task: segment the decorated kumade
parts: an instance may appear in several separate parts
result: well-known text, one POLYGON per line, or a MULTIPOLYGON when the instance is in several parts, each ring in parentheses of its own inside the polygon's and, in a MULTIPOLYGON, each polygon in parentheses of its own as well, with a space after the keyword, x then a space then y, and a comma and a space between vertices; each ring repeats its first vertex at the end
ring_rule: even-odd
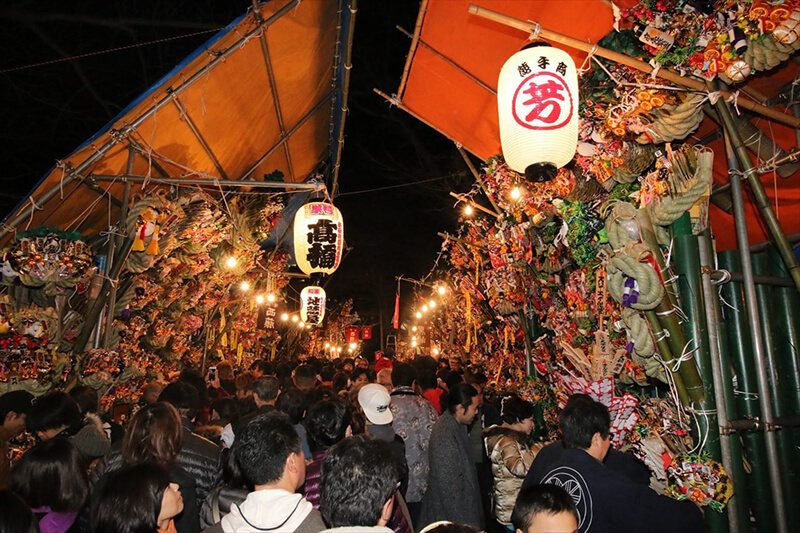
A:
POLYGON ((300 312, 300 317, 303 322, 310 325, 317 325, 321 324, 325 314, 326 294, 323 288, 316 286, 307 286, 301 292, 301 298, 302 306, 300 312))
POLYGON ((506 162, 514 170, 534 182, 549 181, 556 177, 557 170, 571 161, 575 153, 578 139, 578 81, 576 67, 570 55, 565 51, 537 42, 526 46, 507 60, 500 72, 497 95, 501 144, 506 162))
POLYGON ((667 475, 666 495, 677 500, 690 500, 702 506, 708 506, 720 513, 734 494, 733 483, 729 477, 723 465, 713 460, 705 454, 683 454, 674 457, 666 469, 667 475))
POLYGON ((340 211, 330 203, 320 202, 312 202, 302 206, 295 216, 293 228, 294 232, 294 249, 296 262, 301 271, 309 275, 315 273, 332 274, 340 265, 344 243, 343 220, 340 211))
MULTIPOLYGON (((14 243, 6 256, 10 268, 8 274, 14 273, 19 275, 20 281, 30 287, 45 287, 47 294, 56 294, 66 288, 71 288, 88 280, 92 273, 92 252, 79 233, 67 233, 51 227, 42 227, 28 232, 19 232, 14 243)), ((10 276, 4 273, 4 278, 10 276)))

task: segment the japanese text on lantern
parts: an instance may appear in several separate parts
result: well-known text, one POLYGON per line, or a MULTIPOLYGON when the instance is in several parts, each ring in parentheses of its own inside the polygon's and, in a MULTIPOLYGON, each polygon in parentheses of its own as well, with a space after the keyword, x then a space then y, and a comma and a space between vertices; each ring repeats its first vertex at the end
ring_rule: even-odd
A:
POLYGON ((521 64, 516 68, 523 79, 514 93, 512 105, 513 116, 517 123, 529 129, 540 130, 557 129, 566 125, 570 120, 574 111, 574 105, 573 96, 564 78, 567 71, 567 65, 563 62, 558 62, 552 73, 548 69, 552 66, 549 58, 542 56, 537 61, 536 65, 540 70, 534 71, 526 61, 521 64))
POLYGON ((306 309, 307 317, 307 322, 313 324, 319 324, 321 321, 321 314, 323 298, 316 296, 312 296, 308 298, 306 309))
POLYGON ((310 246, 307 252, 307 259, 313 268, 332 268, 336 265, 338 230, 337 225, 334 221, 327 219, 319 219, 316 223, 308 224, 307 241, 310 246))

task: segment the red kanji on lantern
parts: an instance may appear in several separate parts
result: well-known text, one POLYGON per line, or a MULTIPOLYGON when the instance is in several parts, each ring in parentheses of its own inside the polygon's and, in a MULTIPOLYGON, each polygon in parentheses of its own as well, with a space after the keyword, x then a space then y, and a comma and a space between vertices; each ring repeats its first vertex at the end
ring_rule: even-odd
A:
POLYGON ((348 344, 353 343, 357 343, 359 339, 359 327, 346 327, 346 338, 348 344))
POLYGON ((573 97, 566 82, 560 75, 550 72, 541 71, 530 75, 521 82, 514 94, 512 108, 515 121, 526 128, 537 130, 555 129, 560 128, 567 124, 571 118, 574 111, 573 97))
POLYGON ((361 328, 361 339, 364 340, 371 340, 372 338, 372 327, 370 326, 366 326, 361 328))

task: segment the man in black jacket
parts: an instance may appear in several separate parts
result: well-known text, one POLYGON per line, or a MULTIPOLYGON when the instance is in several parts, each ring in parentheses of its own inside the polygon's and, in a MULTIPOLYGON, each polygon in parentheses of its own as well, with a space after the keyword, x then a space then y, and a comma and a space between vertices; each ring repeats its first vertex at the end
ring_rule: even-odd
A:
POLYGON ((580 533, 659 533, 663 532, 700 533, 704 530, 701 511, 690 501, 681 502, 662 496, 603 465, 603 461, 610 447, 610 418, 608 410, 603 404, 593 401, 570 402, 562 411, 559 422, 565 447, 563 454, 537 482, 562 486, 573 496, 578 511, 580 533))

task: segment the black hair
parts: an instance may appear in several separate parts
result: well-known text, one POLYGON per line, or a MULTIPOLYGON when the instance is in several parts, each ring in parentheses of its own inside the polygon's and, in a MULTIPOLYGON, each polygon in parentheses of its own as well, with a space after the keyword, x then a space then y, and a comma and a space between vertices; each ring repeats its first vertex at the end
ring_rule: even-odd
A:
POLYGON ((304 423, 307 430, 309 444, 312 451, 326 450, 346 437, 345 436, 352 419, 350 411, 345 403, 336 399, 321 401, 313 405, 309 410, 304 423))
POLYGON ((315 384, 317 377, 317 371, 312 365, 307 363, 308 364, 302 364, 297 367, 294 372, 294 380, 299 385, 308 386, 312 386, 315 384))
POLYGON ((434 373, 436 372, 438 365, 436 359, 429 355, 421 355, 414 358, 410 364, 416 368, 419 373, 428 370, 434 373))
POLYGON ((200 409, 201 408, 207 405, 209 400, 208 389, 205 379, 199 368, 195 367, 190 368, 184 368, 179 375, 178 381, 186 382, 194 387, 198 393, 200 409))
POLYGON ((273 411, 253 418, 237 433, 233 447, 233 451, 246 480, 254 486, 274 483, 278 481, 283 475, 286 462, 291 453, 302 454, 301 440, 287 415, 277 411, 273 411))
POLYGON ((484 373, 480 372, 466 372, 464 378, 464 380, 469 384, 474 385, 478 385, 483 387, 489 382, 488 378, 484 373))
POLYGON ((210 408, 218 413, 220 421, 235 424, 240 419, 240 415, 238 402, 234 398, 224 397, 213 401, 210 408))
POLYGON ((347 387, 349 378, 347 374, 344 372, 339 371, 334 374, 332 382, 333 388, 336 393, 346 389, 347 387))
POLYGON ((264 375, 269 375, 273 374, 273 366, 271 362, 261 359, 253 362, 250 367, 250 370, 258 370, 264 375))
POLYGON ((4 423, 6 417, 9 412, 15 412, 17 415, 29 413, 33 403, 34 397, 31 393, 23 390, 17 390, 8 392, 0 396, 0 426, 4 423))
POLYGON ((280 379, 284 379, 291 376, 292 369, 292 365, 288 362, 284 361, 279 363, 275 367, 275 375, 280 379))
POLYGON ((451 370, 446 375, 443 381, 445 382, 446 386, 450 389, 464 382, 463 375, 457 371, 451 370))
POLYGON ((396 491, 399 478, 398 467, 392 453, 388 442, 379 441, 366 436, 356 436, 345 439, 329 449, 323 461, 320 489, 320 510, 332 528, 341 527, 376 526, 380 520, 383 507, 396 491))
POLYGON ((392 382, 395 387, 411 387, 418 378, 418 372, 413 366, 407 363, 395 362, 393 365, 391 376, 392 382))
POLYGON ((420 533, 479 533, 479 530, 469 524, 457 523, 446 521, 442 521, 440 522, 436 522, 422 529, 420 533))
POLYGON ((158 402, 166 402, 171 404, 178 410, 181 415, 193 420, 197 415, 201 406, 200 395, 196 387, 192 384, 188 382, 180 380, 166 386, 158 397, 158 402))
POLYGON ((29 506, 17 495, 9 490, 0 490, 0 533, 39 533, 39 528, 38 523, 34 518, 29 506))
POLYGON ((578 398, 567 402, 559 417, 559 427, 561 431, 565 447, 570 448, 587 449, 591 447, 593 436, 598 432, 603 439, 608 438, 610 431, 610 415, 606 406, 593 400, 589 401, 584 398, 578 398))
POLYGON ((221 476, 222 483, 225 487, 235 489, 245 489, 249 492, 253 492, 254 488, 247 480, 244 475, 232 449, 228 448, 224 448, 220 454, 220 464, 222 465, 221 476))
POLYGON ((156 530, 164 493, 170 483, 169 473, 164 467, 153 463, 142 463, 121 469, 111 474, 92 510, 92 533, 152 533, 156 530))
POLYGON ((503 421, 509 424, 513 424, 533 417, 534 413, 534 409, 533 404, 513 395, 503 398, 501 406, 501 416, 503 421))
POLYGON ((293 424, 301 423, 305 415, 308 406, 306 394, 294 387, 290 387, 282 390, 276 401, 275 408, 279 411, 285 413, 289 417, 293 424))
POLYGON ((96 390, 88 386, 77 386, 70 390, 68 394, 75 401, 79 408, 81 414, 84 415, 87 413, 96 413, 98 409, 98 394, 96 390))
POLYGON ((429 370, 424 370, 419 373, 418 384, 423 391, 431 390, 438 387, 438 382, 435 373, 429 370))
POLYGON ((319 373, 322 381, 327 382, 332 381, 336 370, 334 366, 330 364, 326 364, 328 365, 323 366, 319 373))
POLYGON ((358 379, 359 376, 363 374, 366 375, 369 382, 373 382, 374 380, 369 370, 360 368, 355 368, 351 375, 351 381, 354 382, 358 379))
POLYGON ((28 431, 34 433, 59 428, 63 426, 72 427, 81 423, 81 415, 77 403, 64 391, 55 391, 38 398, 33 404, 26 418, 26 426, 28 431))
POLYGON ((525 487, 519 493, 511 517, 511 521, 515 529, 527 533, 535 515, 544 513, 550 515, 566 512, 571 513, 578 521, 578 515, 575 504, 571 496, 561 487, 549 484, 544 484, 525 487))
POLYGON ((473 386, 463 383, 458 383, 451 388, 446 396, 446 402, 448 410, 452 413, 456 413, 456 408, 459 404, 466 409, 468 409, 472 403, 472 399, 478 395, 477 391, 473 386))
POLYGON ((252 392, 262 401, 268 401, 275 400, 278 396, 280 389, 280 382, 275 376, 261 376, 253 383, 252 392))
POLYGON ((48 507, 57 512, 72 512, 80 510, 89 493, 87 476, 80 453, 66 438, 53 438, 36 445, 27 452, 12 466, 10 488, 20 496, 31 508, 48 507))

